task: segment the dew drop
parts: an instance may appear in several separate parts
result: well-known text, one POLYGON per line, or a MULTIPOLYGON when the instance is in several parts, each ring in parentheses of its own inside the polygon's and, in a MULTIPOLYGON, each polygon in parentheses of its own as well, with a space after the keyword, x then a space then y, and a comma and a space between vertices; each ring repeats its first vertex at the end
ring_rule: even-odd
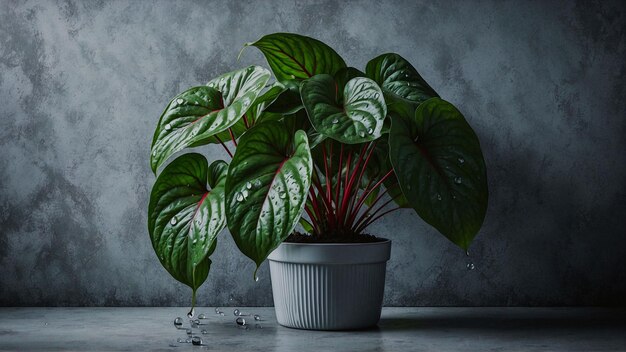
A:
POLYGON ((193 336, 191 340, 192 344, 198 346, 198 345, 202 345, 202 339, 198 336, 193 336))
POLYGON ((377 99, 379 96, 378 92, 377 94, 376 92, 373 97, 375 99, 377 99))
POLYGON ((256 321, 260 321, 261 319, 261 317, 257 314, 254 315, 254 320, 256 321))
POLYGON ((247 198, 249 194, 247 190, 243 190, 242 193, 244 199, 245 199, 247 198))
POLYGON ((152 156, 156 156, 157 153, 156 150, 152 152, 152 156))
POLYGON ((440 202, 442 199, 442 198, 440 194, 437 194, 437 198, 440 202))
POLYGON ((369 128, 367 132, 369 133, 367 134, 373 134, 374 131, 373 128, 369 128))
POLYGON ((246 324, 246 320, 244 318, 240 317, 237 317, 235 321, 237 325, 241 326, 245 326, 246 324))
POLYGON ((462 178, 459 176, 458 176, 454 178, 454 182, 457 184, 461 184, 462 182, 462 178))
POLYGON ((196 245, 195 244, 197 243, 197 239, 194 239, 192 242, 192 244, 196 245))
POLYGON ((244 198, 243 194, 239 192, 238 194, 237 192, 236 199, 237 201, 241 202, 245 199, 244 198))
POLYGON ((177 104, 183 104, 184 100, 180 98, 179 97, 176 101, 177 104))
POLYGON ((202 313, 198 315, 198 319, 207 319, 205 315, 205 314, 202 313))
POLYGON ((252 187, 252 183, 251 182, 247 182, 246 184, 246 188, 249 189, 253 188, 252 187))
POLYGON ((177 223, 177 219, 175 216, 171 218, 170 223, 172 225, 176 225, 177 223))
POLYGON ((287 195, 286 196, 286 192, 282 192, 278 194, 280 195, 279 196, 281 199, 285 199, 287 195))
POLYGON ((190 319, 194 317, 195 311, 194 307, 193 306, 187 314, 188 318, 190 318, 190 319))
POLYGON ((462 164, 465 162, 464 158, 460 157, 459 159, 458 157, 458 161, 461 165, 462 164))
POLYGON ((166 131, 168 131, 172 129, 171 123, 170 125, 169 123, 164 126, 164 127, 166 131))
POLYGON ((234 316, 238 316, 242 313, 238 310, 240 309, 235 309, 233 312, 234 316))
POLYGON ((359 131, 359 135, 361 138, 365 137, 365 132, 361 131, 360 133, 359 131))
POLYGON ((181 329, 183 324, 183 322, 182 318, 178 317, 174 319, 174 325, 176 329, 181 329))
POLYGON ((468 263, 467 266, 466 266, 468 270, 474 270, 475 268, 475 267, 474 263, 468 263))
POLYGON ((338 118, 334 118, 332 121, 333 124, 337 124, 339 121, 339 119, 338 118))

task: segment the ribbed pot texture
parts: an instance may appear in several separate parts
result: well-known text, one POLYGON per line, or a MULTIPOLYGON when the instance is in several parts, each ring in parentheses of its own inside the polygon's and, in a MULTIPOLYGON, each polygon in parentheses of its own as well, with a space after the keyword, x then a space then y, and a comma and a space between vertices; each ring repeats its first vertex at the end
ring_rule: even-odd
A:
POLYGON ((385 285, 386 263, 390 257, 391 241, 387 240, 382 242, 368 243, 311 244, 305 243, 282 243, 269 257, 271 278, 275 309, 278 322, 285 327, 316 330, 345 330, 366 328, 376 325, 380 318, 385 285))

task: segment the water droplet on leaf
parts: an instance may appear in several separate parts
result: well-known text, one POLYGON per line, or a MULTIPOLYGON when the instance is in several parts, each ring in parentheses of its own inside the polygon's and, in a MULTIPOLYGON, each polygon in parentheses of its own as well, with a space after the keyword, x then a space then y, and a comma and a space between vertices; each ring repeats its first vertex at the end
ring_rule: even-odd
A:
POLYGON ((169 123, 164 126, 164 127, 166 131, 168 131, 172 129, 171 123, 170 125, 169 123))
POLYGON ((176 101, 177 104, 183 104, 184 100, 180 98, 179 97, 176 101))
POLYGON ((454 182, 457 184, 461 184, 462 182, 462 178, 459 176, 458 176, 454 178, 454 182))
POLYGON ((368 130, 368 134, 373 134, 374 131, 373 128, 369 128, 368 130))
POLYGON ((361 131, 360 133, 359 131, 359 135, 361 138, 365 137, 365 132, 361 131))
POLYGON ((339 121, 339 119, 338 118, 334 118, 332 121, 333 124, 337 124, 339 121))
POLYGON ((175 216, 171 218, 170 223, 172 225, 176 225, 177 223, 177 219, 175 216))
POLYGON ((246 184, 246 188, 249 189, 253 188, 252 187, 252 186, 251 182, 247 182, 246 184))
POLYGON ((241 202, 245 199, 244 198, 243 194, 239 192, 238 194, 237 192, 236 199, 237 201, 241 202))

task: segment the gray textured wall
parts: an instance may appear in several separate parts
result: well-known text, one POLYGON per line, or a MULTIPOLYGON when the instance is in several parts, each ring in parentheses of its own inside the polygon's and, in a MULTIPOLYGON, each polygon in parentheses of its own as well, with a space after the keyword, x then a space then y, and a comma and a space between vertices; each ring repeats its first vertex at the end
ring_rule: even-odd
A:
MULTIPOLYGON (((211 3, 176 1, 57 2, 0 0, 0 305, 187 305, 191 292, 170 278, 159 264, 147 238, 146 213, 149 191, 154 179, 147 164, 152 133, 162 109, 173 95, 219 74, 254 63, 266 65, 261 55, 250 47, 238 64, 235 60, 242 44, 274 31, 290 31, 313 36, 331 44, 351 65, 362 68, 369 59, 383 52, 397 52, 409 59, 443 97, 459 106, 479 135, 487 163, 491 195, 486 222, 470 251, 477 270, 466 271, 467 257, 408 210, 395 213, 372 228, 371 232, 393 238, 394 248, 389 266, 385 301, 386 305, 574 305, 623 304, 626 291, 626 184, 626 113, 625 6, 616 2, 457 2, 321 2, 280 1, 272 3, 228 1, 211 3)), ((251 280, 253 264, 237 252, 231 237, 223 232, 209 278, 199 293, 200 305, 272 305, 268 265, 263 266, 258 284, 251 280)), ((211 157, 225 157, 220 149, 202 148, 211 157)))

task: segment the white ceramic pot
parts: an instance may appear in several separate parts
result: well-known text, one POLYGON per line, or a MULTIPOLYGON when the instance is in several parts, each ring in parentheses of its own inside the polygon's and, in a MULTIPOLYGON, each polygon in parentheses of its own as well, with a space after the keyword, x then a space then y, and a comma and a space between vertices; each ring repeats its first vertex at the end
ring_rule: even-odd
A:
POLYGON ((390 257, 391 241, 386 240, 381 242, 367 243, 321 243, 317 244, 301 243, 283 243, 268 256, 270 268, 274 302, 277 319, 281 325, 293 328, 319 330, 336 330, 359 329, 376 325, 380 318, 385 283, 386 263, 390 257))

